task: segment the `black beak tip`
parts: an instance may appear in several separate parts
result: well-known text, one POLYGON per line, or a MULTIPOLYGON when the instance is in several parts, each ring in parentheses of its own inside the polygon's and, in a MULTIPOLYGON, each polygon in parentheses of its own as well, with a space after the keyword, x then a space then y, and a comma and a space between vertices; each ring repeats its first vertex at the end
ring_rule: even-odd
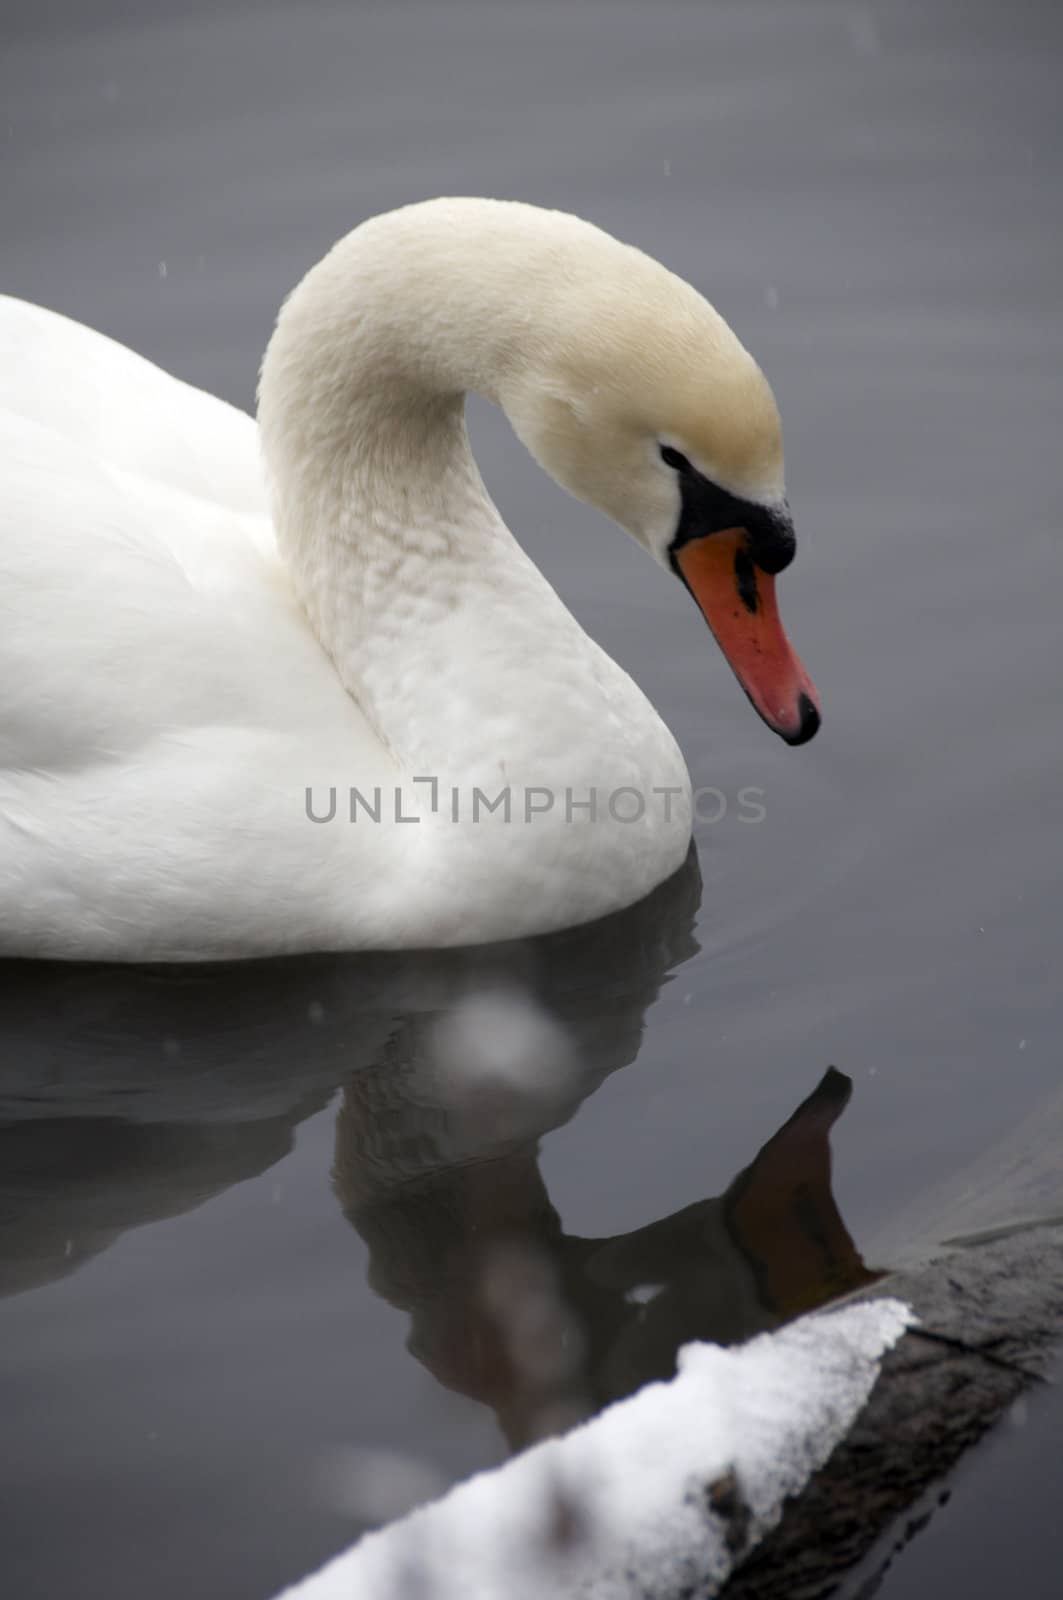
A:
POLYGON ((819 711, 808 695, 801 693, 798 706, 800 717, 798 728, 791 734, 783 733, 784 741, 791 746, 799 746, 807 743, 814 737, 820 726, 821 720, 819 711))

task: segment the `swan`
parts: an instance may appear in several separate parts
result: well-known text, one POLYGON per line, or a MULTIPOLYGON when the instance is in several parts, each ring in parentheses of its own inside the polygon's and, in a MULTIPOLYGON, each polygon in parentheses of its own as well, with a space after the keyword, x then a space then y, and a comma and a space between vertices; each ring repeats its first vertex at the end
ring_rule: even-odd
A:
POLYGON ((468 443, 463 399, 474 390, 500 405, 530 453, 561 486, 608 514, 690 590, 756 710, 790 744, 809 740, 819 723, 817 693, 780 626, 773 580, 794 556, 777 406, 760 368, 704 297, 653 259, 575 216, 510 201, 450 197, 416 204, 362 222, 312 268, 282 306, 261 367, 257 420, 175 379, 110 339, 42 308, 0 299, 0 426, 4 443, 0 519, 0 954, 65 959, 186 962, 326 950, 437 948, 508 939, 581 924, 636 902, 679 868, 691 843, 691 783, 675 740, 637 685, 584 632, 505 526, 482 481, 468 443))

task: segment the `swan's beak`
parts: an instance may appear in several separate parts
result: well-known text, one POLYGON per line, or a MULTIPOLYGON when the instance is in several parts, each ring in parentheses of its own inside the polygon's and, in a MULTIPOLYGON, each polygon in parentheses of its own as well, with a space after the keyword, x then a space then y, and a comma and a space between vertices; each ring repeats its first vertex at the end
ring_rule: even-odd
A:
POLYGON ((791 746, 810 741, 820 725, 819 698, 810 677, 790 645, 780 621, 775 594, 775 577, 754 565, 744 528, 733 528, 692 539, 675 552, 674 561, 751 703, 765 722, 791 746))

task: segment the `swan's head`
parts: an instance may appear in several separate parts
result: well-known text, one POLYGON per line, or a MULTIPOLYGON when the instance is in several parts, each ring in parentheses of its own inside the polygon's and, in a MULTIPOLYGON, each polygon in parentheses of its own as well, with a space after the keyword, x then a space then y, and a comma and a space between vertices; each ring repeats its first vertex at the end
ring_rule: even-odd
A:
POLYGON ((775 595, 775 577, 794 559, 795 539, 784 487, 781 428, 773 394, 762 372, 720 316, 696 291, 650 258, 581 223, 581 236, 564 267, 554 272, 531 352, 511 373, 499 396, 520 437, 543 467, 568 490, 608 514, 686 584, 760 717, 789 744, 802 744, 814 736, 820 721, 816 690, 782 630, 775 595))

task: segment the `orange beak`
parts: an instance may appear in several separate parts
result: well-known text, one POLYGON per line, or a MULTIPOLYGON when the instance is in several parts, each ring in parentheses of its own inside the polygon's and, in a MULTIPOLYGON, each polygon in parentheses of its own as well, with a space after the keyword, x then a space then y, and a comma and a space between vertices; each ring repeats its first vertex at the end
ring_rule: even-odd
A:
POLYGON ((811 740, 820 725, 818 694, 808 674, 789 643, 780 621, 775 594, 775 578, 753 564, 745 529, 733 528, 690 540, 672 558, 755 710, 770 727, 792 746, 811 740))

